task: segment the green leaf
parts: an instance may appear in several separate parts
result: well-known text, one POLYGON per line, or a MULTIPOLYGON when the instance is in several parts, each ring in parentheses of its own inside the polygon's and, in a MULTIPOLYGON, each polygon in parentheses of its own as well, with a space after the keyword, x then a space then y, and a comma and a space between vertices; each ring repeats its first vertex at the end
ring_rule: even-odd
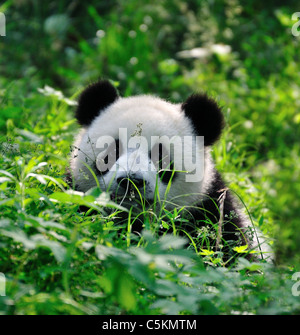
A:
POLYGON ((39 246, 49 248, 52 252, 54 256, 58 262, 62 262, 65 260, 66 256, 66 249, 61 243, 54 241, 48 240, 44 235, 38 234, 33 236, 32 237, 32 242, 33 240, 36 244, 36 246, 39 246))
POLYGON ((233 248, 234 251, 238 253, 248 253, 248 245, 244 245, 242 246, 238 246, 233 248))
POLYGON ((26 249, 33 249, 36 247, 36 243, 32 240, 20 229, 16 229, 12 231, 8 231, 2 230, 1 233, 6 236, 11 238, 16 242, 22 243, 26 249))
POLYGON ((201 253, 200 251, 199 254, 205 256, 210 256, 214 254, 214 251, 213 251, 206 249, 201 249, 201 253))

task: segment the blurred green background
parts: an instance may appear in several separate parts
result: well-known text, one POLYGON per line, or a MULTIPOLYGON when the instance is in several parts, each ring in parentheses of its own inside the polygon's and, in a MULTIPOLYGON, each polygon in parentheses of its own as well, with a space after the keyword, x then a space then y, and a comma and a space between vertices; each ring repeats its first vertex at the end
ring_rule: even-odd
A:
MULTIPOLYGON (((291 28, 296 22, 291 19, 292 14, 300 10, 299 1, 274 1, 204 0, 126 1, 122 0, 88 1, 52 1, 16 0, 1 2, 0 11, 6 15, 6 37, 0 37, 0 123, 1 139, 7 138, 10 124, 21 129, 31 130, 45 112, 44 100, 37 89, 48 85, 70 97, 79 93, 85 85, 101 77, 112 79, 124 96, 143 93, 150 93, 175 102, 183 101, 194 91, 204 90, 213 96, 223 107, 228 126, 222 140, 213 151, 218 166, 233 189, 239 192, 256 222, 275 239, 275 246, 278 262, 282 264, 300 263, 300 144, 300 65, 300 36, 292 36, 291 28)), ((72 120, 71 107, 68 116, 72 120)), ((58 133, 65 130, 57 129, 58 133)))

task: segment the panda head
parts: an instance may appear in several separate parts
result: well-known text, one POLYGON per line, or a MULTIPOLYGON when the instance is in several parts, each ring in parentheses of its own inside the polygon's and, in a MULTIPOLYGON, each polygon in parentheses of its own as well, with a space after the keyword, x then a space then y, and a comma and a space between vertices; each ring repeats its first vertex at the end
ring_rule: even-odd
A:
POLYGON ((156 97, 144 95, 125 98, 121 98, 112 84, 108 81, 100 81, 87 87, 79 97, 78 105, 75 115, 82 128, 75 142, 71 160, 71 168, 77 190, 85 192, 95 186, 99 185, 101 189, 110 193, 113 200, 128 206, 145 201, 150 204, 159 201, 164 201, 167 207, 197 204, 209 188, 213 179, 213 164, 210 157, 210 147, 220 136, 224 123, 221 111, 215 101, 203 94, 192 94, 183 104, 173 104, 156 97))

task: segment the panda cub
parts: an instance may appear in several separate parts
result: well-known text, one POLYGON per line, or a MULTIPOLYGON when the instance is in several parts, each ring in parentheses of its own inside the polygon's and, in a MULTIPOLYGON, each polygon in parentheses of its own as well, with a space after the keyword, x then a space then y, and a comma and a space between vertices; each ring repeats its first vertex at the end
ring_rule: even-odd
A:
POLYGON ((224 125, 224 119, 221 111, 216 102, 205 94, 192 94, 183 104, 174 104, 153 96, 145 95, 121 98, 115 88, 109 81, 101 80, 87 87, 80 95, 75 116, 82 128, 75 141, 71 161, 71 171, 76 190, 84 192, 98 185, 103 190, 110 194, 112 200, 127 208, 132 207, 137 212, 143 208, 153 208, 158 214, 162 207, 170 210, 184 207, 189 220, 182 220, 181 228, 196 236, 205 230, 214 231, 215 239, 208 238, 209 247, 216 251, 223 245, 222 251, 230 253, 230 246, 248 245, 248 250, 256 250, 260 258, 268 258, 263 254, 268 250, 260 232, 252 227, 247 218, 243 215, 213 164, 210 149, 220 136, 224 125))

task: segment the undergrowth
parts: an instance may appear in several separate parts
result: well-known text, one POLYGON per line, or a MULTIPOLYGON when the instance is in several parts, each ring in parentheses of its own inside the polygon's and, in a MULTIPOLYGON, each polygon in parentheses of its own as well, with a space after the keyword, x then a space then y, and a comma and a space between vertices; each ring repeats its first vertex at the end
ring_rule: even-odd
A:
MULTIPOLYGON (((67 117, 70 101, 52 95, 48 98, 49 106, 44 117, 23 131, 13 125, 11 119, 7 123, 8 134, 2 138, 1 147, 0 205, 1 209, 0 227, 1 239, 1 271, 6 276, 6 296, 0 298, 2 314, 116 314, 120 313, 159 314, 218 314, 299 313, 298 299, 291 294, 292 282, 292 268, 282 271, 267 262, 250 262, 242 257, 228 267, 222 260, 222 254, 203 246, 203 241, 210 232, 199 232, 198 241, 189 236, 181 237, 176 222, 182 214, 180 210, 162 211, 160 215, 155 215, 153 211, 142 211, 138 218, 129 211, 124 218, 122 208, 111 201, 109 196, 96 188, 84 194, 72 190, 64 180, 70 152, 70 138, 74 125, 67 117), (145 227, 140 235, 131 233, 131 224, 141 219, 145 227), (158 234, 162 227, 172 233, 158 234), (89 211, 80 211, 81 206, 85 206, 89 211), (48 128, 44 129, 46 119, 48 128), (57 127, 65 131, 58 132, 57 127)), ((242 255, 246 249, 235 249, 242 255)), ((42 99, 37 92, 35 99, 42 99)))

